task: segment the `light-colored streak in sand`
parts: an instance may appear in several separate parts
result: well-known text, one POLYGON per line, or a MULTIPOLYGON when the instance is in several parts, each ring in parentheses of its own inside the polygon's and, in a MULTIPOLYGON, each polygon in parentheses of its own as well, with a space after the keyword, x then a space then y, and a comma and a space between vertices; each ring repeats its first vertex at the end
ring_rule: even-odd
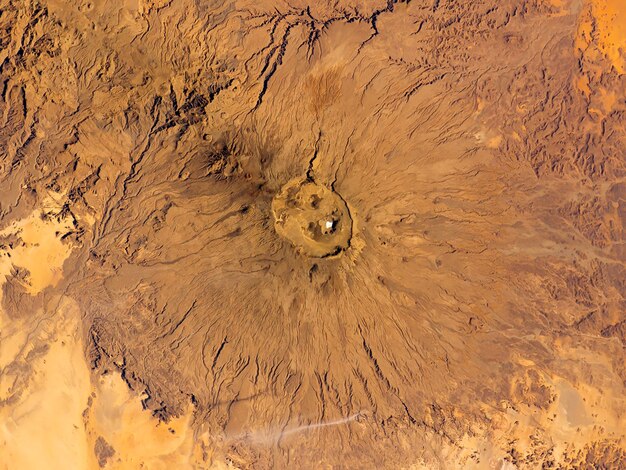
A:
POLYGON ((307 431, 346 424, 352 422, 364 415, 360 412, 347 417, 323 422, 302 425, 285 429, 280 429, 276 428, 264 431, 257 431, 250 433, 242 433, 238 435, 226 438, 228 442, 236 442, 242 440, 259 444, 275 444, 280 440, 291 435, 307 431))

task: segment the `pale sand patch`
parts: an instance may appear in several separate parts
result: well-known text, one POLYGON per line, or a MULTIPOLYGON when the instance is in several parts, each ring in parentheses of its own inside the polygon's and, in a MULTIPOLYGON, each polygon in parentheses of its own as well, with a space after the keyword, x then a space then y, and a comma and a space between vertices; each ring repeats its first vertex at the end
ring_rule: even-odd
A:
POLYGON ((161 422, 148 411, 143 410, 140 397, 130 391, 128 387, 116 372, 98 378, 94 387, 95 397, 87 418, 88 431, 93 442, 100 436, 114 449, 115 453, 109 460, 106 468, 117 469, 132 469, 141 468, 148 469, 193 468, 190 459, 193 453, 194 440, 190 425, 192 414, 191 403, 188 413, 167 423, 161 422))
MULTIPOLYGON (((589 0, 584 3, 590 9, 592 18, 587 15, 583 14, 579 23, 578 30, 575 40, 575 48, 589 53, 588 48, 591 43, 595 43, 601 54, 609 59, 619 74, 626 72, 626 9, 623 5, 623 0, 589 0)), ((585 88, 585 84, 581 83, 578 87, 585 88)))
MULTIPOLYGON (((192 404, 186 414, 167 423, 163 423, 142 408, 141 397, 131 392, 118 373, 93 378, 88 367, 80 334, 79 313, 76 303, 68 298, 62 298, 55 317, 48 317, 48 327, 30 335, 28 341, 17 349, 21 351, 31 350, 37 345, 48 344, 48 350, 29 363, 33 368, 32 379, 17 401, 0 408, 0 470, 52 469, 100 469, 96 451, 96 440, 104 440, 115 452, 105 460, 105 468, 111 469, 232 468, 218 461, 200 468, 196 465, 205 458, 191 430, 192 404)), ((14 376, 0 372, 0 400, 9 397, 14 376)), ((33 312, 33 316, 40 319, 47 315, 41 312, 33 312)), ((8 362, 18 359, 6 354, 8 362)))
MULTIPOLYGON (((61 210, 62 203, 58 201, 59 195, 51 193, 44 203, 44 208, 36 210, 28 217, 13 223, 0 232, 0 237, 9 237, 17 240, 11 249, 7 246, 0 250, 0 303, 3 295, 2 287, 8 275, 10 276, 14 266, 28 270, 29 274, 23 285, 28 294, 35 295, 49 286, 54 286, 62 279, 62 266, 71 253, 71 246, 62 242, 60 237, 72 228, 70 219, 43 219, 42 215, 48 211, 57 212, 61 210)), ((27 321, 10 320, 0 307, 0 370, 12 361, 24 346, 27 339, 28 326, 27 321)), ((0 374, 0 392, 6 385, 6 377, 0 374)))
POLYGON ((91 391, 89 370, 84 359, 83 347, 79 337, 78 311, 76 305, 65 299, 58 310, 55 339, 48 342, 49 348, 45 354, 31 362, 34 372, 28 387, 14 404, 0 408, 0 453, 3 457, 0 466, 3 470, 34 469, 84 469, 93 468, 94 459, 92 450, 88 446, 87 435, 84 428, 82 414, 85 409, 91 391))
MULTIPOLYGON (((58 220, 54 218, 43 218, 45 211, 37 208, 29 217, 15 222, 0 232, 0 237, 17 237, 21 243, 17 243, 13 248, 5 249, 4 253, 0 253, 0 287, 11 273, 13 266, 23 268, 29 271, 27 282, 23 284, 27 292, 33 295, 38 293, 49 286, 55 286, 62 277, 62 267, 65 260, 69 257, 71 250, 69 245, 62 242, 61 236, 72 229, 72 221, 68 218, 58 220)), ((0 288, 0 301, 2 298, 2 292, 0 288)))
POLYGON ((598 31, 598 42, 601 50, 611 61, 614 66, 619 73, 624 73, 626 69, 626 9, 623 0, 592 0, 593 13, 597 21, 598 31))
MULTIPOLYGON (((23 322, 13 321, 10 324, 7 319, 3 319, 3 311, 0 308, 0 370, 4 369, 9 363, 13 361, 25 344, 27 340, 28 332, 23 326, 23 322)), ((4 374, 0 374, 0 400, 4 395, 2 389, 5 378, 4 374)))

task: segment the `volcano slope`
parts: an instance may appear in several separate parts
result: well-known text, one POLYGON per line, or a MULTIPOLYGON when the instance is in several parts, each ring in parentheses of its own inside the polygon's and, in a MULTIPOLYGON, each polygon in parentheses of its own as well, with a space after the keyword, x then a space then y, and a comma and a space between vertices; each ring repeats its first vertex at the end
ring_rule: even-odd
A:
POLYGON ((0 440, 5 468, 38 468, 25 448, 36 444, 49 467, 175 468, 619 468, 625 461, 626 209, 624 13, 618 2, 514 0, 363 2, 161 0, 124 1, 0 0, 0 143, 0 270, 2 281, 0 331, 0 415, 5 423, 0 440))

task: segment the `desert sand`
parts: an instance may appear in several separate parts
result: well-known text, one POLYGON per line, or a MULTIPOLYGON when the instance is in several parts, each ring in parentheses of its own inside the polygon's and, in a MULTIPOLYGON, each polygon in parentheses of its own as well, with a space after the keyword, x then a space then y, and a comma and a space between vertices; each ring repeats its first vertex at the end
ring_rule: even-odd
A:
POLYGON ((0 469, 443 469, 626 468, 626 7, 621 0, 334 0, 224 0, 0 0, 0 469))

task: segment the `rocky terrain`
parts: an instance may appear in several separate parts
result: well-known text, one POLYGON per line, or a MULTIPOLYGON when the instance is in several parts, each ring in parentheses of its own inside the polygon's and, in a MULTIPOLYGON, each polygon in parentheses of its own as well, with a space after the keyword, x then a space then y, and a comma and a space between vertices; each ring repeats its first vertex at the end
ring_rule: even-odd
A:
POLYGON ((625 468, 626 460, 626 10, 620 0, 336 0, 321 3, 308 0, 123 0, 0 0, 0 469, 339 468, 625 468))

